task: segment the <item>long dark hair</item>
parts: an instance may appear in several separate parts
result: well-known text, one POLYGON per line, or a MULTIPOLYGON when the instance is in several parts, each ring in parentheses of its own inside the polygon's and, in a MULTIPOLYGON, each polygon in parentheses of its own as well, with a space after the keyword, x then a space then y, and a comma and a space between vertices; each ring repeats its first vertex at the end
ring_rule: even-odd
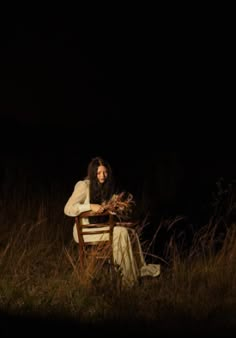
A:
POLYGON ((107 161, 100 157, 96 157, 91 160, 91 161, 88 166, 87 175, 87 179, 89 179, 90 183, 90 203, 95 203, 100 204, 105 201, 107 201, 111 198, 114 193, 115 189, 115 185, 112 170, 110 165, 107 161), (97 170, 99 166, 104 166, 107 170, 107 174, 108 174, 107 178, 103 184, 100 184, 97 178, 97 170))

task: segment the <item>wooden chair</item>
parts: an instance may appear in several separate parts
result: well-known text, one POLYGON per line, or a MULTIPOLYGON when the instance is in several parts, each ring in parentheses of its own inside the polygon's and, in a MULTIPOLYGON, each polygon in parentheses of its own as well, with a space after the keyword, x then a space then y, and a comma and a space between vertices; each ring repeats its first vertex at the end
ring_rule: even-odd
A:
POLYGON ((118 266, 115 264, 113 256, 113 234, 114 226, 119 226, 128 227, 134 228, 138 223, 138 221, 125 221, 127 222, 117 221, 117 220, 115 215, 107 211, 98 215, 93 212, 89 211, 88 212, 84 212, 79 215, 75 217, 76 226, 78 235, 79 243, 79 254, 80 268, 82 273, 85 271, 89 264, 91 264, 90 266, 94 267, 99 266, 98 270, 103 274, 108 272, 108 277, 113 283, 118 293, 121 292, 121 273, 118 266), (90 236, 91 235, 102 236, 105 240, 96 240, 90 241, 86 240, 86 236, 90 236), (98 219, 107 216, 107 221, 104 222, 104 220, 98 223, 92 223, 92 218, 94 216, 98 219), (88 224, 83 224, 82 218, 88 218, 91 222, 88 224))
POLYGON ((89 211, 88 212, 84 212, 79 215, 75 217, 76 226, 78 235, 79 245, 78 244, 80 267, 81 271, 84 271, 86 268, 88 263, 93 263, 90 265, 98 265, 99 260, 99 267, 104 267, 105 264, 109 269, 110 274, 113 279, 117 269, 115 267, 113 257, 113 251, 112 247, 113 239, 113 229, 115 225, 115 221, 113 215, 107 211, 98 215, 93 212, 89 211), (89 224, 83 224, 82 218, 88 218, 91 220, 89 224), (99 220, 101 217, 101 222, 97 223, 92 223, 92 217, 95 217, 99 220), (91 235, 95 235, 98 239, 89 240, 85 238, 91 235), (102 221, 105 215, 107 217, 107 221, 102 221))

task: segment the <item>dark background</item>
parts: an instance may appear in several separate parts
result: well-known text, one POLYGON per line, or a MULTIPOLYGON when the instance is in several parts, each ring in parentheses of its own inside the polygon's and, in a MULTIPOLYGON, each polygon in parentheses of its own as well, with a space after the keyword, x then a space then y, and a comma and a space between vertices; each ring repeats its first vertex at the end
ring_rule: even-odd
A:
MULTIPOLYGON (((11 194, 27 183, 35 193, 35 200, 42 192, 49 193, 52 185, 59 196, 58 209, 63 220, 63 207, 71 193, 75 183, 86 175, 87 166, 92 157, 99 155, 108 159, 121 186, 135 195, 141 215, 149 214, 152 234, 161 218, 185 214, 188 223, 193 223, 196 228, 206 223, 214 210, 212 204, 214 195, 218 190, 216 183, 223 177, 225 190, 234 179, 236 170, 234 114, 235 110, 235 45, 234 22, 229 15, 234 12, 228 6, 225 13, 221 5, 213 4, 190 8, 189 4, 168 4, 165 12, 154 3, 155 8, 138 8, 137 2, 130 9, 116 5, 115 9, 99 6, 99 11, 91 7, 88 11, 71 8, 68 14, 56 14, 59 3, 49 15, 49 7, 33 10, 28 3, 25 11, 22 2, 18 13, 15 3, 7 14, 2 8, 0 24, 0 142, 1 146, 0 183, 3 192, 6 181, 11 194)), ((4 314, 4 330, 9 321, 11 327, 24 328, 18 319, 16 327, 4 314)), ((59 330, 71 329, 71 322, 68 326, 59 325, 59 330)), ((45 323, 39 323, 42 330, 45 323)), ((68 10, 63 2, 63 10, 68 10)), ((52 328, 55 332, 55 320, 52 328)))
POLYGON ((233 47, 230 41, 230 20, 226 25, 207 16, 199 21, 190 16, 184 20, 171 21, 166 15, 166 20, 139 20, 126 24, 111 17, 109 24, 89 21, 82 25, 79 19, 55 15, 42 19, 31 17, 4 22, 1 32, 0 125, 2 163, 1 168, 2 183, 7 173, 20 179, 19 172, 28 174, 30 184, 45 187, 54 183, 61 186, 61 193, 66 201, 71 193, 75 183, 86 175, 87 165, 92 157, 99 155, 108 159, 121 186, 135 194, 142 214, 150 212, 154 219, 171 215, 185 214, 194 222, 203 224, 211 212, 212 194, 217 191, 216 182, 223 176, 226 186, 234 180, 236 166, 233 116, 235 109, 232 80, 235 74, 233 47))

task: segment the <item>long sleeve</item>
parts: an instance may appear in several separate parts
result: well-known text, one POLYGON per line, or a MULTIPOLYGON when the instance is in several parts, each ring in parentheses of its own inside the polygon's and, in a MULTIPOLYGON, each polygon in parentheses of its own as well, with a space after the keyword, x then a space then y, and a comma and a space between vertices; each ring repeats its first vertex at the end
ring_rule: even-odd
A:
POLYGON ((89 195, 89 186, 87 182, 85 181, 81 181, 77 182, 74 188, 74 190, 72 194, 68 200, 64 208, 64 213, 68 216, 74 217, 78 215, 83 212, 88 211, 90 210, 89 195))

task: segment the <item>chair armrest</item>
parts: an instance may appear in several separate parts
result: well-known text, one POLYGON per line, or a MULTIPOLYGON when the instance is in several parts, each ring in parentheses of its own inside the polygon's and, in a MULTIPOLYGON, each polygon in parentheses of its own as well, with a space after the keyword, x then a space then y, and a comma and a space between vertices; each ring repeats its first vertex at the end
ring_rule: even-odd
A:
MULTIPOLYGON (((109 216, 107 222, 105 222, 106 224, 113 225, 114 227, 115 223, 114 218, 112 213, 107 210, 106 210, 102 213, 97 213, 92 211, 88 211, 84 212, 74 218, 77 220, 75 221, 79 223, 80 221, 80 219, 84 218, 88 217, 86 218, 97 216, 95 217, 109 216)), ((99 221, 98 223, 100 223, 99 221)), ((104 222, 102 223, 104 224, 104 222)))
POLYGON ((87 211, 83 212, 76 217, 82 218, 86 217, 99 216, 103 216, 110 215, 110 212, 106 210, 107 211, 105 211, 102 213, 98 213, 91 211, 87 211))

